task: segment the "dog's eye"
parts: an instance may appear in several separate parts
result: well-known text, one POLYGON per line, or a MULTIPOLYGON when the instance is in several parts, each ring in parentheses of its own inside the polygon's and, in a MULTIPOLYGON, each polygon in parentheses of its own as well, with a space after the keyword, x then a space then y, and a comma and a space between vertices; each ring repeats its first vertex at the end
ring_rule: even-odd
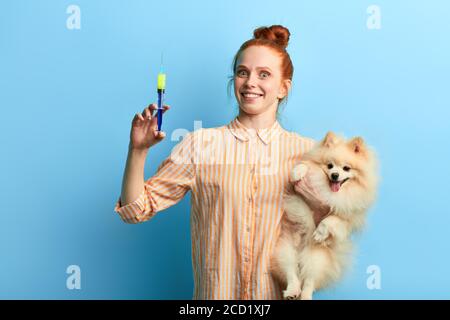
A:
POLYGON ((330 162, 327 166, 328 169, 332 169, 333 168, 333 164, 331 163, 330 162))
POLYGON ((347 172, 350 171, 351 168, 349 166, 345 166, 344 165, 343 170, 347 172))

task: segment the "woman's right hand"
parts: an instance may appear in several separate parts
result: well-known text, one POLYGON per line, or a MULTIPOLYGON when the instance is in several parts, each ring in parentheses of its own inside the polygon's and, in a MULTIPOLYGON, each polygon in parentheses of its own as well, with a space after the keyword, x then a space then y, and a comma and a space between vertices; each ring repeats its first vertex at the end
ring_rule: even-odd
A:
MULTIPOLYGON (((132 121, 132 125, 130 135, 130 148, 137 150, 146 150, 157 143, 161 141, 165 136, 165 132, 157 130, 157 119, 156 112, 157 108, 156 104, 152 104, 145 108, 142 113, 137 113, 134 117, 132 121)), ((171 108, 165 104, 163 107, 163 113, 171 108)))
POLYGON ((331 208, 322 197, 320 193, 314 186, 311 182, 309 171, 302 179, 295 182, 294 187, 295 191, 300 194, 314 214, 314 220, 317 226, 330 212, 331 208))

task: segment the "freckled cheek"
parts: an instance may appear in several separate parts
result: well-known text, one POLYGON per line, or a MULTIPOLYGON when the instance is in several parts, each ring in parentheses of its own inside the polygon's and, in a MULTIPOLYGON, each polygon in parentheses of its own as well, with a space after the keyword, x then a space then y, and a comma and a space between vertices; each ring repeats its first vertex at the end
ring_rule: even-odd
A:
POLYGON ((261 86, 262 90, 264 91, 266 96, 276 96, 278 92, 276 87, 274 86, 267 85, 265 86, 261 86))
POLYGON ((238 81, 235 81, 234 84, 234 91, 236 95, 239 95, 239 92, 241 85, 238 81))
POLYGON ((235 92, 239 92, 239 90, 242 86, 243 85, 243 81, 238 79, 236 79, 235 81, 234 79, 234 84, 235 92))

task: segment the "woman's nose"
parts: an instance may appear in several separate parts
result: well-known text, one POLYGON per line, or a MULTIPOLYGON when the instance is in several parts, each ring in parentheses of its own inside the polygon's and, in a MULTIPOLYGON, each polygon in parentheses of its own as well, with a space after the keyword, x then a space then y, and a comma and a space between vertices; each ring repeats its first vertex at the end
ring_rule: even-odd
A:
POLYGON ((254 75, 250 74, 247 78, 247 79, 245 83, 246 86, 251 87, 255 87, 256 85, 256 77, 254 75))

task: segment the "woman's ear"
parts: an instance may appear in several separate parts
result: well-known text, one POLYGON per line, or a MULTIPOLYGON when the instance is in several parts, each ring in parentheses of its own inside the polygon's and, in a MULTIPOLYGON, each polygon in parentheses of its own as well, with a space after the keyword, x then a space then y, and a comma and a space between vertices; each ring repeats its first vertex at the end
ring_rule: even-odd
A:
POLYGON ((289 79, 284 79, 281 84, 279 93, 277 97, 280 99, 281 99, 285 98, 288 94, 290 90, 292 85, 292 81, 289 79))

